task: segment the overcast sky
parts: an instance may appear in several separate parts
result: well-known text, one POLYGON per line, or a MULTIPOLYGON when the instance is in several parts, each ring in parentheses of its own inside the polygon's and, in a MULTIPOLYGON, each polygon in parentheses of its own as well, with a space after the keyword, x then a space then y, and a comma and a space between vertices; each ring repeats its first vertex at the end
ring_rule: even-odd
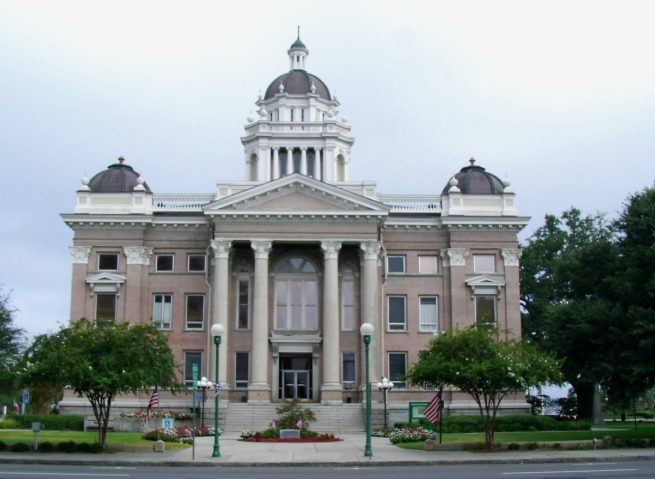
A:
POLYGON ((241 134, 258 95, 278 75, 288 70, 287 48, 295 39, 297 24, 302 26, 301 38, 310 50, 306 68, 325 81, 341 103, 341 114, 349 119, 356 142, 352 151, 351 180, 377 180, 379 192, 438 194, 449 178, 474 156, 480 165, 513 183, 521 214, 533 217, 522 238, 541 224, 545 213, 558 213, 574 204, 588 213, 602 211, 614 216, 628 195, 653 184, 655 149, 655 27, 655 1, 618 1, 377 1, 283 2, 48 1, 4 0, 0 2, 0 141, 3 219, 0 223, 0 282, 11 296, 19 324, 32 335, 56 329, 69 318, 72 231, 60 220, 59 213, 72 212, 80 178, 102 171, 120 155, 144 176, 154 192, 213 192, 216 180, 243 180, 241 134))

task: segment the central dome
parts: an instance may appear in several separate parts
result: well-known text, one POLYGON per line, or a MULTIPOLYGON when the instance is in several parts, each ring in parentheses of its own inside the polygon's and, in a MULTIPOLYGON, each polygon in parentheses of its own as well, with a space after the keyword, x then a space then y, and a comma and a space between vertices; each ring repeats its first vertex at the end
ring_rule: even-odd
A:
POLYGON ((316 76, 300 69, 294 69, 278 77, 272 81, 266 90, 264 99, 268 99, 272 98, 277 94, 281 92, 280 85, 283 85, 282 93, 286 93, 292 95, 304 95, 313 93, 326 100, 332 99, 328 88, 322 80, 316 76), (314 91, 312 91, 312 85, 314 85, 314 91))

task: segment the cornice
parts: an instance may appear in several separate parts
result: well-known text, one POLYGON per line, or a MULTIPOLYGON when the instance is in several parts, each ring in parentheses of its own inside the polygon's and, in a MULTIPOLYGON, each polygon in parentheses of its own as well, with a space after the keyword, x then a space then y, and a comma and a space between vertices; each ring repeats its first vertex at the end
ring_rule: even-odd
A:
POLYGON ((361 214, 351 214, 347 215, 339 214, 323 214, 287 213, 283 214, 255 213, 251 212, 247 214, 229 214, 225 213, 213 216, 214 224, 229 223, 252 223, 273 224, 282 222, 287 223, 333 223, 337 224, 346 223, 378 223, 379 219, 377 215, 361 214))

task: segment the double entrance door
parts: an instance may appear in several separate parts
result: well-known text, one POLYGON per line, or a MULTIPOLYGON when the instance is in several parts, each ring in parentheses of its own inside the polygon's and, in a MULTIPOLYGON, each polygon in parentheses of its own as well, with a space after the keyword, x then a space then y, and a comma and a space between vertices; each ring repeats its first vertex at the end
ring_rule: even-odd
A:
POLYGON ((280 387, 279 396, 280 399, 289 399, 312 400, 312 359, 311 355, 280 355, 279 383, 280 387))

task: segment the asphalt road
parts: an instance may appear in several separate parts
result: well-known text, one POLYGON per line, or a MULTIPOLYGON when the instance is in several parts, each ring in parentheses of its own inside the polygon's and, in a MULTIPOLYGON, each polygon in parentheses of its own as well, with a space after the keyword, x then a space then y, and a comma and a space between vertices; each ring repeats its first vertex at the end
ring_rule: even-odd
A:
POLYGON ((320 479, 397 479, 401 477, 416 479, 547 479, 591 479, 618 478, 622 479, 655 478, 655 461, 636 461, 634 462, 602 463, 529 464, 485 465, 410 466, 400 467, 278 467, 274 468, 184 467, 114 467, 92 466, 17 465, 3 464, 0 468, 0 479, 57 479, 61 478, 84 479, 205 479, 299 479, 303 478, 320 479))

